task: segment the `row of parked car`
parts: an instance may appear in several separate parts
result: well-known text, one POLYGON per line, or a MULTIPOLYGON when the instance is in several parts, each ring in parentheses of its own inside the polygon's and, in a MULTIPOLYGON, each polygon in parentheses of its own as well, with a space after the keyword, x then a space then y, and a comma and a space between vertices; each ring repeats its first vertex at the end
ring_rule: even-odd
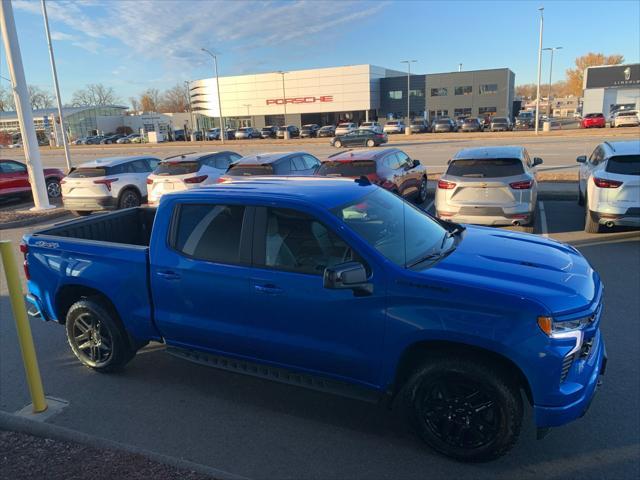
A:
POLYGON ((105 135, 98 135, 78 138, 72 141, 72 144, 77 145, 86 145, 109 144, 143 143, 144 139, 140 134, 133 133, 127 135, 123 134, 105 135))
POLYGON ((622 110, 611 115, 608 122, 603 113, 588 113, 580 120, 580 128, 604 128, 608 123, 610 128, 615 128, 629 126, 633 127, 640 126, 640 113, 636 110, 622 110))

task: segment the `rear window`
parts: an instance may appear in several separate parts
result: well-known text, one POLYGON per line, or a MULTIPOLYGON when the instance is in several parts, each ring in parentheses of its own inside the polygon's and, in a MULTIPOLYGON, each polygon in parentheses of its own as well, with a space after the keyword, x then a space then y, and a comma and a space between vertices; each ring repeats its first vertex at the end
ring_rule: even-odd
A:
POLYGON ((108 174, 108 168, 104 167, 94 168, 84 168, 80 167, 72 171, 68 176, 70 178, 87 178, 107 176, 108 174))
POLYGON ((491 121, 494 123, 507 123, 507 119, 505 118, 495 118, 491 121))
POLYGON ((200 162, 196 161, 173 162, 171 161, 162 161, 158 166, 154 172, 155 175, 181 175, 193 173, 197 172, 200 168, 200 162))
POLYGON ((620 116, 635 116, 637 115, 636 112, 628 111, 630 112, 621 112, 616 115, 620 116))
POLYGON ((351 127, 351 124, 349 123, 343 123, 338 125, 340 126, 338 127, 351 127))
POLYGON ((376 173, 376 162, 371 160, 359 160, 355 161, 326 161, 322 163, 316 175, 327 176, 333 176, 356 177, 365 176, 376 173))
POLYGON ((502 158, 500 159, 484 159, 480 160, 468 159, 455 160, 451 162, 446 173, 448 175, 463 177, 482 178, 492 178, 513 176, 523 174, 524 170, 522 163, 519 159, 502 158))
POLYGON ((273 175, 274 172, 272 164, 261 165, 243 164, 237 164, 235 165, 231 165, 227 171, 227 175, 236 176, 266 175, 273 175))
POLYGON ((387 122, 387 125, 389 125, 393 126, 398 125, 398 122, 387 122))
POLYGON ((585 118, 598 118, 603 117, 603 114, 601 113, 590 113, 585 116, 585 118))
POLYGON ((479 121, 476 119, 464 119, 464 123, 476 123, 479 121))
POLYGON ((618 174, 635 175, 640 175, 640 155, 622 155, 610 157, 607 163, 605 171, 618 174))

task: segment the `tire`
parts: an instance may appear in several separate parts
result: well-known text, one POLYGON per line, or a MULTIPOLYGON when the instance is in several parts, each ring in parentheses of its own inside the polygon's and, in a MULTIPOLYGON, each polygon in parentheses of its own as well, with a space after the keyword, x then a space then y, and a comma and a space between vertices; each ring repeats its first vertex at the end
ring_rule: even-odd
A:
POLYGON ((404 399, 410 424, 425 443, 435 450, 454 459, 467 462, 481 462, 495 459, 505 454, 515 445, 521 429, 523 413, 522 399, 517 384, 496 366, 474 360, 476 359, 450 358, 434 358, 416 371, 404 389, 404 399))
POLYGON ((418 192, 416 199, 416 204, 421 205, 426 201, 428 194, 428 184, 427 180, 424 176, 421 180, 418 192))
POLYGON ((46 187, 47 193, 49 198, 53 198, 53 199, 61 197, 61 188, 60 183, 58 179, 53 178, 46 180, 46 187))
POLYGON ((585 200, 580 188, 580 182, 578 179, 578 205, 580 206, 584 206, 585 204, 585 200))
POLYGON ((134 357, 136 351, 133 347, 116 313, 94 297, 81 300, 73 304, 66 315, 65 329, 67 334, 67 339, 73 353, 83 365, 94 370, 105 373, 119 371, 134 357))
POLYGON ((601 233, 602 229, 601 225, 596 221, 594 220, 592 215, 589 209, 587 202, 585 198, 585 227, 584 231, 588 233, 601 233))
POLYGON ((370 139, 368 141, 367 139, 366 146, 369 147, 375 147, 376 145, 374 140, 370 139))
POLYGON ((337 148, 341 148, 342 146, 342 142, 340 140, 336 140, 334 143, 334 147, 337 148))
POLYGON ((120 195, 118 201, 118 209, 138 207, 141 203, 141 198, 139 193, 135 190, 131 188, 126 188, 120 195))

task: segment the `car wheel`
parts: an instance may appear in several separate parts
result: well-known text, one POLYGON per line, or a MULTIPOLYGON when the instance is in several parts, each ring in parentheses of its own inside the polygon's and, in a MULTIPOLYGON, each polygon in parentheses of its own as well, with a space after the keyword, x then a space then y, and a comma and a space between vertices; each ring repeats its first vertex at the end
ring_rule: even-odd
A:
POLYGON ((61 188, 60 183, 58 179, 50 179, 46 180, 46 187, 47 193, 50 198, 59 198, 61 195, 61 188))
POLYGON ((99 372, 111 372, 119 370, 134 357, 135 352, 124 329, 121 324, 117 314, 97 299, 88 297, 73 304, 66 315, 65 327, 68 342, 74 354, 82 364, 99 372))
POLYGON ((585 204, 585 200, 580 187, 580 182, 578 179, 578 204, 579 206, 583 206, 585 204))
POLYGON ((368 141, 367 139, 366 146, 369 147, 375 147, 375 141, 371 139, 369 139, 368 141))
POLYGON ((587 201, 585 197, 585 232, 590 233, 601 233, 602 229, 601 225, 594 219, 592 214, 589 209, 587 201))
POLYGON ((141 198, 137 191, 130 188, 124 191, 120 196, 118 203, 118 208, 120 209, 127 208, 131 208, 140 206, 141 202, 141 198))
POLYGON ((342 146, 342 142, 340 140, 336 140, 334 143, 334 147, 339 148, 343 147, 342 146))
POLYGON ((428 193, 428 184, 427 180, 424 176, 421 180, 418 192, 417 201, 417 203, 421 205, 422 204, 426 201, 428 193))
POLYGON ((495 366, 472 359, 456 358, 436 358, 428 362, 412 376, 404 390, 409 422, 425 443, 438 452, 455 459, 470 462, 481 462, 495 459, 507 453, 516 442, 520 432, 523 414, 523 406, 519 390, 510 377, 495 366))

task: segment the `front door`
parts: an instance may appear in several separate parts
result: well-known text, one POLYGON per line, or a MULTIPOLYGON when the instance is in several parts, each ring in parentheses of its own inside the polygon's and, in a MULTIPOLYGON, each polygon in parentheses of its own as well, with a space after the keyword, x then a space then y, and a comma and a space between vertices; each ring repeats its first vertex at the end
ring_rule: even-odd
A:
POLYGON ((251 275, 251 300, 247 303, 250 310, 249 331, 255 356, 260 359, 290 368, 355 380, 364 384, 375 385, 379 383, 380 363, 385 315, 385 286, 381 271, 371 264, 367 265, 374 288, 370 296, 356 296, 353 291, 323 288, 323 272, 326 267, 354 260, 366 263, 345 241, 323 222, 304 213, 293 210, 273 208, 258 208, 256 212, 254 244, 254 269, 251 275))
POLYGON ((253 208, 236 205, 184 203, 176 206, 168 239, 157 239, 158 245, 152 245, 150 275, 156 323, 167 343, 180 346, 201 348, 238 355, 249 355, 246 339, 246 307, 249 296, 250 230, 253 214, 253 208))

